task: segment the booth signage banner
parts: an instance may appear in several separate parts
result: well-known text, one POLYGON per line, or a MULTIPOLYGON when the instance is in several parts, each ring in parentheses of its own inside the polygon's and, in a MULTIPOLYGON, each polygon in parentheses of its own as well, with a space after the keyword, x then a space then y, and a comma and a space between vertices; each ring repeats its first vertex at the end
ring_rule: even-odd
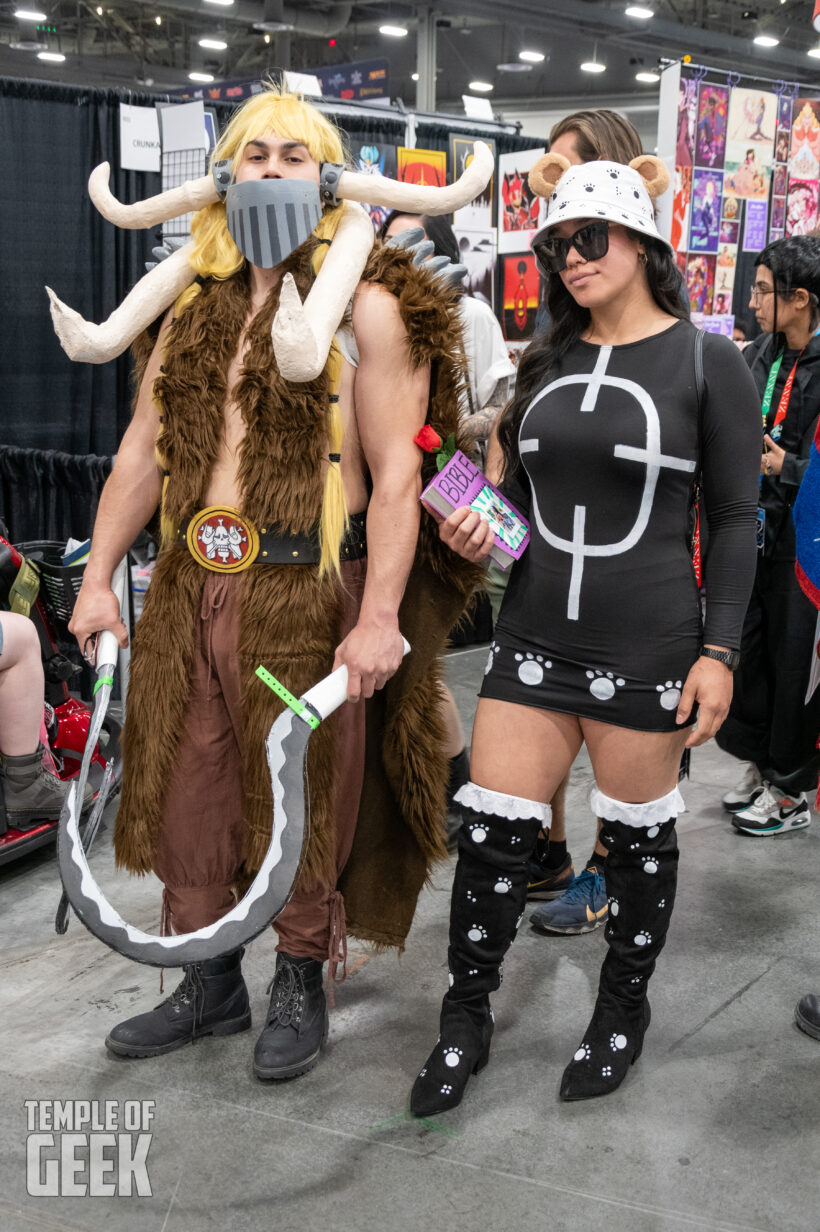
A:
POLYGON ((315 72, 320 82, 324 95, 350 101, 388 101, 390 96, 389 81, 389 61, 385 58, 316 68, 315 72))
POLYGON ((133 106, 121 102, 119 110, 120 132, 120 166, 124 170, 159 172, 161 161, 161 151, 157 113, 154 107, 133 106))

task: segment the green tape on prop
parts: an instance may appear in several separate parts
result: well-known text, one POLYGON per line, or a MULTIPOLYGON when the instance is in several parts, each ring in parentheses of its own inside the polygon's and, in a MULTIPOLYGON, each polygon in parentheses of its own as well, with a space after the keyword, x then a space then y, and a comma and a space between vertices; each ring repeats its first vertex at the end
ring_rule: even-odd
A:
POLYGON ((321 720, 307 709, 304 704, 300 701, 263 666, 259 665, 256 670, 256 675, 291 709, 315 731, 320 724, 321 720))
POLYGON ((93 690, 94 696, 102 686, 105 685, 113 686, 114 681, 112 676, 103 676, 98 679, 95 684, 93 690))

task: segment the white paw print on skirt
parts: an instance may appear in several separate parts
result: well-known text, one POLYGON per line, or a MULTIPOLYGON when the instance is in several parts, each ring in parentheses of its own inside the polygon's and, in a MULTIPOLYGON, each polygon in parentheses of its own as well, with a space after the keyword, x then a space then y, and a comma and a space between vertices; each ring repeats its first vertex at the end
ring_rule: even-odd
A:
POLYGON ((487 827, 477 823, 472 823, 468 828, 471 839, 477 843, 481 843, 485 841, 488 833, 487 827))
POLYGON ((658 909, 663 909, 665 906, 665 899, 662 899, 657 903, 658 909))
POLYGON ((448 984, 451 989, 454 984, 454 976, 452 972, 448 972, 448 984))
POLYGON ((575 1053, 573 1060, 576 1062, 580 1062, 589 1060, 591 1054, 591 1050, 589 1044, 582 1044, 575 1053))
POLYGON ((620 907, 619 902, 616 898, 609 898, 609 904, 610 912, 611 916, 615 917, 618 915, 620 907))
POLYGON ((466 894, 467 901, 473 904, 477 902, 477 897, 473 894, 471 890, 467 889, 466 894))
POLYGON ((622 687, 626 683, 623 678, 617 677, 611 672, 604 673, 596 669, 587 671, 586 676, 590 681, 589 690, 591 694, 599 700, 609 700, 615 695, 616 687, 622 687))
POLYGON ((474 942, 479 942, 485 940, 487 936, 487 931, 483 926, 475 924, 467 931, 467 937, 474 942))
POLYGON ((495 893, 500 894, 505 894, 510 891, 512 884, 510 879, 505 877, 499 877, 493 888, 495 893))
POLYGON ((647 830, 647 838, 652 839, 658 835, 660 827, 656 825, 654 825, 647 830))
POLYGON ((461 1049, 454 1047, 449 1047, 444 1050, 444 1062, 449 1068, 454 1068, 458 1065, 463 1053, 461 1049))
POLYGON ((662 708, 670 711, 676 709, 681 697, 682 680, 668 680, 663 684, 656 685, 656 690, 660 695, 658 700, 662 708))
POLYGON ((613 1052, 616 1052, 624 1049, 627 1044, 626 1036, 622 1034, 613 1034, 610 1039, 610 1046, 613 1052))
POLYGON ((491 671, 494 665, 495 656, 501 649, 499 645, 494 641, 491 641, 488 658, 484 673, 485 676, 491 671))
POLYGON ((651 857, 643 856, 641 858, 643 871, 648 874, 655 874, 658 870, 658 865, 655 859, 651 857))
POLYGON ((634 944, 642 948, 652 941, 651 934, 650 934, 644 930, 642 930, 636 934, 634 938, 634 944))
POLYGON ((551 661, 542 656, 529 653, 525 655, 519 653, 514 656, 518 665, 518 676, 523 683, 529 686, 534 686, 543 682, 544 670, 552 667, 551 661))

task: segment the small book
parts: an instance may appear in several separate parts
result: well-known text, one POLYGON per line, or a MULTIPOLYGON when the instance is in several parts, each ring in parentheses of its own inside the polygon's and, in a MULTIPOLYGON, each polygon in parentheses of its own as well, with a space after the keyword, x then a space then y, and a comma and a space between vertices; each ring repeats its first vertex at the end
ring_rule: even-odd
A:
POLYGON ((496 535, 490 554, 502 570, 507 570, 514 561, 520 559, 530 540, 529 525, 519 512, 471 461, 462 451, 456 450, 453 456, 435 476, 421 494, 420 501, 429 509, 444 517, 449 516, 457 507, 468 506, 486 516, 496 535))

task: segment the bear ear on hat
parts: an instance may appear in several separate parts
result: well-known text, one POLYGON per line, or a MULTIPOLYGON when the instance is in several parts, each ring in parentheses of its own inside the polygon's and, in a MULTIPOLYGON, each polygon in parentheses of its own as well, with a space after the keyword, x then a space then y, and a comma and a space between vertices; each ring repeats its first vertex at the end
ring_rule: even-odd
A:
POLYGON ((551 197, 561 177, 569 168, 571 164, 567 158, 560 154, 548 152, 537 161, 529 172, 528 181, 530 189, 537 195, 547 199, 551 197))
POLYGON ((659 158, 651 155, 643 154, 630 161, 629 166, 636 171, 643 181, 649 196, 653 201, 668 189, 670 182, 670 176, 665 163, 659 158))

